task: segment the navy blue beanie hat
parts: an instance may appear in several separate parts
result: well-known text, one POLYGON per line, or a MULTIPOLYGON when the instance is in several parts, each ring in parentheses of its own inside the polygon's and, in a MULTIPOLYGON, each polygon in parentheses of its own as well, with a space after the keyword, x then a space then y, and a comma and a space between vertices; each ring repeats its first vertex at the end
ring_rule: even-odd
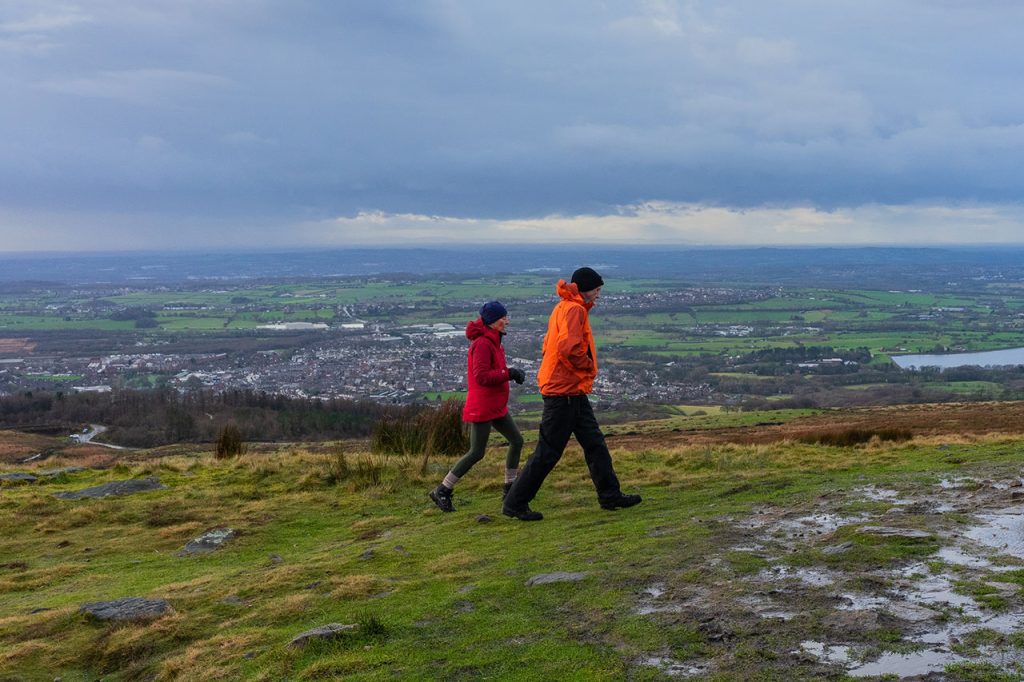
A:
POLYGON ((504 317, 508 314, 504 305, 498 301, 492 301, 483 305, 480 311, 480 316, 484 323, 489 325, 504 317))
POLYGON ((589 267, 581 267, 572 273, 571 282, 576 284, 579 292, 584 292, 593 290, 604 285, 603 279, 596 271, 589 267))

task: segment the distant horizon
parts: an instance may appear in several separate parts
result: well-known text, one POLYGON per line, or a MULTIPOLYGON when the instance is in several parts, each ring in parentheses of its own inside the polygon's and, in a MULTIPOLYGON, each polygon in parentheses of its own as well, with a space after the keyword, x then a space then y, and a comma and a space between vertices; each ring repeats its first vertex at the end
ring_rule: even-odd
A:
POLYGON ((958 273, 1024 282, 1024 246, 804 246, 654 247, 647 245, 522 245, 510 246, 480 245, 439 245, 432 247, 360 247, 321 249, 272 249, 179 251, 161 250, 71 253, 48 252, 0 254, 0 284, 107 284, 120 286, 265 280, 269 281, 404 276, 419 278, 536 275, 567 277, 576 268, 587 264, 601 271, 607 280, 653 277, 704 282, 757 278, 765 282, 787 282, 795 286, 811 278, 824 278, 837 286, 861 286, 868 273, 877 288, 906 287, 953 267, 958 273))
POLYGON ((188 248, 106 249, 83 251, 38 250, 8 251, 0 250, 0 258, 15 257, 74 257, 136 255, 179 255, 183 256, 214 254, 234 255, 285 254, 302 254, 367 251, 486 251, 516 249, 526 251, 564 250, 681 251, 806 250, 862 250, 881 249, 904 250, 978 250, 1024 249, 1024 240, 1019 242, 967 243, 952 244, 938 243, 915 244, 893 243, 775 244, 718 244, 682 245, 673 243, 653 244, 629 244, 593 242, 585 245, 577 242, 529 243, 486 243, 462 242, 439 245, 397 245, 391 244, 318 247, 314 246, 292 247, 279 247, 271 246, 236 248, 227 247, 205 248, 192 247, 188 248))

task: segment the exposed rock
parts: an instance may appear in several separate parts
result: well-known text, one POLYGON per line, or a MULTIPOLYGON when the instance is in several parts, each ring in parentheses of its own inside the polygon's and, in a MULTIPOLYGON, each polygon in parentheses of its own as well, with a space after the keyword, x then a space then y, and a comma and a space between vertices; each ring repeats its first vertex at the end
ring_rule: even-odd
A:
POLYGON ((55 496, 61 499, 72 500, 87 498, 100 498, 117 495, 126 495, 165 488, 156 477, 145 477, 147 478, 115 481, 76 491, 55 493, 55 496))
POLYGON ((268 557, 269 561, 274 564, 280 564, 284 561, 282 557, 276 554, 269 554, 268 557))
POLYGON ((355 624, 345 624, 331 623, 302 633, 293 638, 289 644, 290 647, 299 648, 303 648, 311 641, 316 640, 325 641, 341 637, 356 630, 358 626, 355 624))
POLYGON ((374 548, 367 548, 364 552, 360 554, 359 559, 364 561, 372 559, 375 553, 374 548))
POLYGON ((568 582, 579 582, 586 578, 588 574, 585 572, 553 572, 555 573, 541 574, 529 578, 526 582, 526 586, 533 586, 545 584, 568 582))
POLYGON ((177 554, 177 556, 187 556, 205 554, 216 550, 223 546, 226 542, 236 537, 239 533, 235 530, 230 528, 215 528, 194 539, 185 545, 177 554))
POLYGON ((0 474, 0 480, 14 482, 26 482, 28 483, 37 481, 38 477, 27 473, 15 472, 16 473, 0 474))
POLYGON ((837 555, 845 552, 853 548, 853 542, 845 542, 840 544, 827 547, 822 550, 822 554, 827 555, 837 555))
POLYGON ((43 470, 37 472, 39 476, 46 477, 54 477, 66 474, 70 474, 80 472, 85 470, 85 467, 73 466, 59 468, 43 470))
POLYGON ((937 611, 912 603, 907 603, 895 602, 885 606, 884 610, 896 617, 902 620, 914 623, 930 620, 939 617, 941 614, 937 611))
POLYGON ((928 539, 934 537, 932 533, 925 531, 914 529, 901 528, 881 526, 865 526, 858 529, 856 532, 887 537, 899 537, 909 539, 928 539))
POLYGON ((483 514, 476 517, 476 521, 479 523, 492 523, 493 519, 490 515, 483 514))
POLYGON ((98 620, 107 621, 140 621, 156 619, 173 611, 169 603, 162 599, 153 600, 135 597, 130 597, 112 601, 88 603, 80 607, 80 612, 98 620))

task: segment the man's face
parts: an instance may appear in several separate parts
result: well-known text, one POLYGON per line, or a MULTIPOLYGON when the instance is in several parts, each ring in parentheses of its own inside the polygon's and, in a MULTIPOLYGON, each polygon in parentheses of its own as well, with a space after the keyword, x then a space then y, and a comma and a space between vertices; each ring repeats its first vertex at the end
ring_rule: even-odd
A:
POLYGON ((596 288, 585 292, 581 292, 581 295, 585 303, 594 303, 599 298, 601 287, 596 288))

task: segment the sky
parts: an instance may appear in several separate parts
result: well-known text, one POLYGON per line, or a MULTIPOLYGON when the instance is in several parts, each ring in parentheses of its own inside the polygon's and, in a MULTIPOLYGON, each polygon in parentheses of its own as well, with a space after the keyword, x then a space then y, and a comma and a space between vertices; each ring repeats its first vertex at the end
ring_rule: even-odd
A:
POLYGON ((991 244, 1024 242, 1024 48, 1024 3, 1014 0, 517 0, 166 0, 59 2, 48 0, 0 0, 0 251, 174 250, 564 243, 655 245, 991 244))

